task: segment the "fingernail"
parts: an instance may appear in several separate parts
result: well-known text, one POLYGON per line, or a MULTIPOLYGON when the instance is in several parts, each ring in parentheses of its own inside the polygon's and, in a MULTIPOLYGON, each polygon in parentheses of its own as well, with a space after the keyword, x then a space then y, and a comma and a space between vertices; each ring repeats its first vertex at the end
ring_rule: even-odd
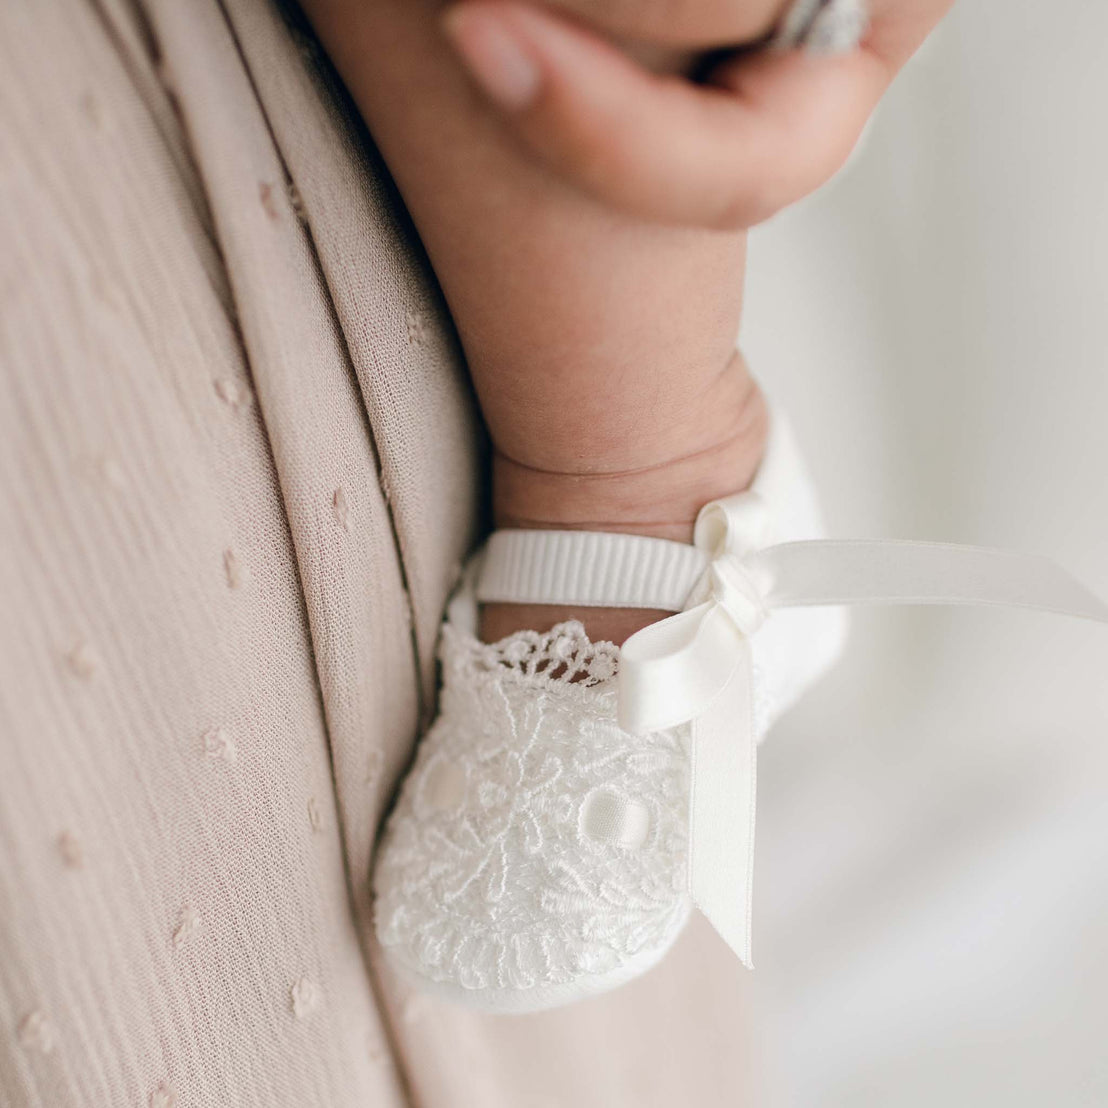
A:
POLYGON ((525 44, 508 22, 496 13, 462 4, 449 10, 444 19, 444 28, 470 74, 487 96, 497 105, 509 111, 520 111, 529 106, 538 95, 541 79, 539 67, 527 51, 525 44))

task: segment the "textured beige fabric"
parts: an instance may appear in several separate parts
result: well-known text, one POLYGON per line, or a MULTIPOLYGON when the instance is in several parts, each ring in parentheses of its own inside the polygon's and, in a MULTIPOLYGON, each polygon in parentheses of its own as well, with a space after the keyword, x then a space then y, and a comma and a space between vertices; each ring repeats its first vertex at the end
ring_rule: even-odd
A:
POLYGON ((368 869, 381 816, 433 700, 433 645, 446 592, 479 527, 482 440, 451 329, 415 238, 367 139, 298 19, 261 0, 99 0, 0 3, 0 931, 0 1102, 5 1108, 454 1106, 737 1104, 748 1066, 737 1046, 741 973, 715 938, 695 927, 667 966, 622 992, 568 1011, 519 1021, 479 1017, 406 995, 379 970, 369 934, 368 869))

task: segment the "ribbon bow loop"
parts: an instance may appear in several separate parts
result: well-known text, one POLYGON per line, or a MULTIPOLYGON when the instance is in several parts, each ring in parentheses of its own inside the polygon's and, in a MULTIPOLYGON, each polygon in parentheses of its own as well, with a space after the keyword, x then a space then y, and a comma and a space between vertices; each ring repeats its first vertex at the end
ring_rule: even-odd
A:
POLYGON ((694 545, 712 560, 726 554, 742 557, 769 544, 771 525, 770 512, 763 498, 753 491, 746 491, 708 504, 699 512, 694 529, 694 545))
POLYGON ((687 600, 685 611, 642 629, 622 645, 620 666, 619 723, 627 731, 642 734, 689 722, 702 714, 733 678, 745 655, 744 640, 762 626, 769 613, 763 589, 764 573, 748 559, 768 533, 768 512, 762 498, 748 492, 709 504, 699 513, 693 541, 708 562, 687 600))
POLYGON ((710 600, 721 606, 730 617, 742 635, 753 635, 768 618, 769 612, 765 599, 768 590, 764 572, 750 557, 767 544, 770 531, 769 511, 763 499, 754 492, 745 492, 707 505, 699 514, 694 533, 694 544, 710 561, 690 596, 688 607, 710 600))

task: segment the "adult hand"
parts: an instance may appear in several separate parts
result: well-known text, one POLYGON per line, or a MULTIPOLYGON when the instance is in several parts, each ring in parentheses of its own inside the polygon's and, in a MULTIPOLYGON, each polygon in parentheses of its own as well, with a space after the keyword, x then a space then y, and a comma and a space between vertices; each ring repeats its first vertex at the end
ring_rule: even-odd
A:
POLYGON ((697 77, 658 72, 641 61, 645 48, 708 48, 764 42, 780 17, 779 0, 611 0, 558 0, 556 8, 515 0, 463 0, 448 10, 445 23, 449 36, 478 86, 526 146, 569 180, 614 207, 657 221, 715 228, 752 227, 820 186, 845 162, 885 89, 954 0, 872 0, 869 26, 859 46, 844 53, 819 56, 805 50, 731 50, 697 77))

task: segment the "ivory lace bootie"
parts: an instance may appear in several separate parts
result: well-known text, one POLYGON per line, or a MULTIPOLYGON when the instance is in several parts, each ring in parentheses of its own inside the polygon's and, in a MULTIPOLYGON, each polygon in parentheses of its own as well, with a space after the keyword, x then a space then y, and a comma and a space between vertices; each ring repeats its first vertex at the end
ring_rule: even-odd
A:
POLYGON ((1108 622, 1108 607, 1046 558, 935 543, 823 540, 812 490, 787 424, 774 417, 768 450, 750 491, 712 503, 700 512, 692 545, 615 533, 509 531, 493 533, 451 606, 442 637, 443 689, 439 716, 422 743, 386 829, 375 872, 377 934, 392 963, 405 976, 472 1006, 504 1012, 542 1009, 615 987, 653 966, 671 946, 694 905, 749 965, 757 742, 771 723, 836 658, 844 636, 843 604, 929 604, 1025 607, 1108 622), (581 625, 570 621, 542 634, 525 631, 488 646, 475 639, 477 603, 485 601, 661 609, 678 613, 638 631, 620 647, 588 641, 581 625))
MULTIPOLYGON (((424 738, 386 830, 374 874, 378 939, 400 972, 473 1007, 520 1012, 553 1006, 617 986, 653 966, 671 946, 690 913, 689 856, 692 723, 683 721, 635 734, 619 724, 619 647, 589 640, 579 622, 562 623, 546 633, 520 632, 489 646, 475 638, 477 601, 499 599, 681 610, 711 588, 709 534, 698 547, 638 536, 575 532, 497 532, 473 563, 449 610, 440 645, 443 683, 438 717, 424 738)), ((844 616, 838 608, 782 611, 750 637, 752 735, 759 736, 834 659, 844 638, 844 616)), ((735 499, 747 547, 820 536, 822 530, 813 493, 788 426, 778 417, 752 490, 735 499)))

